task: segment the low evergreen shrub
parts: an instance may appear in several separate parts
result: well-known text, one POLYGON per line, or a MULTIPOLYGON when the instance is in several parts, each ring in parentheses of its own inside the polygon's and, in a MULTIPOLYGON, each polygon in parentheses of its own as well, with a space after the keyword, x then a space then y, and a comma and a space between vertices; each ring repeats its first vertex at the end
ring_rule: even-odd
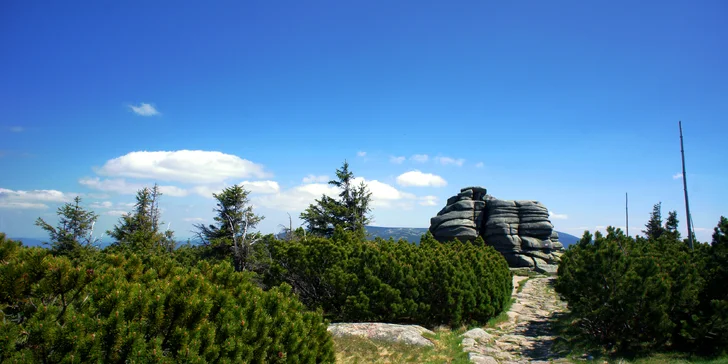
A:
POLYGON ((212 265, 203 261, 192 268, 181 267, 170 258, 163 256, 140 258, 135 255, 106 254, 93 261, 73 263, 65 257, 52 255, 45 249, 24 247, 0 235, 0 361, 5 362, 235 362, 308 362, 332 362, 334 358, 332 341, 320 312, 309 312, 293 295, 289 286, 283 285, 265 292, 255 286, 245 274, 237 272, 227 263, 212 265))
POLYGON ((509 300, 512 292, 512 278, 504 257, 491 247, 485 247, 481 240, 475 244, 462 242, 440 243, 427 233, 418 246, 405 241, 381 240, 363 241, 354 234, 338 229, 331 238, 312 238, 284 241, 268 237, 265 241, 271 254, 271 265, 264 275, 264 282, 271 287, 285 282, 291 285, 302 301, 311 309, 323 309, 325 315, 333 321, 375 321, 417 324, 431 326, 445 324, 456 325, 482 323, 501 312, 509 300))
POLYGON ((727 281, 728 245, 725 235, 728 231, 728 221, 722 218, 711 245, 698 243, 692 251, 673 234, 664 234, 656 239, 633 238, 625 236, 620 229, 608 228, 606 237, 597 232, 594 238, 587 232, 578 243, 570 247, 563 256, 559 266, 556 290, 567 301, 580 332, 589 340, 602 345, 607 350, 620 352, 641 353, 667 350, 718 354, 726 350, 728 342, 728 296, 724 287, 727 281))

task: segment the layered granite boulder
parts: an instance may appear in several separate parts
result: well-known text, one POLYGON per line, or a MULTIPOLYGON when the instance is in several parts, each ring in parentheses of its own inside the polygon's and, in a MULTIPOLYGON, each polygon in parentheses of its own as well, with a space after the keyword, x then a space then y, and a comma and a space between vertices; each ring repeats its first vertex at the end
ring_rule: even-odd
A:
POLYGON ((555 273, 564 247, 558 240, 558 233, 553 230, 553 226, 549 220, 548 209, 538 201, 520 201, 500 200, 488 195, 486 189, 481 187, 466 187, 458 194, 447 200, 447 204, 431 221, 430 231, 438 241, 448 241, 457 238, 461 240, 473 240, 480 236, 490 245, 503 254, 511 267, 526 267, 542 273, 555 273))

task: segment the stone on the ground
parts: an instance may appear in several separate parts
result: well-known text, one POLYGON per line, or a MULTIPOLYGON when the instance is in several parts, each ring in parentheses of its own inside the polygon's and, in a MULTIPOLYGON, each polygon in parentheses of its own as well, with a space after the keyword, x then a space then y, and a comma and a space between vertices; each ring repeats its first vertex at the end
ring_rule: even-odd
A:
POLYGON ((499 362, 494 358, 493 357, 475 353, 470 352, 468 356, 470 361, 470 362, 480 364, 499 364, 499 362))
POLYGON ((422 336, 423 333, 434 335, 434 332, 417 325, 404 325, 381 323, 337 323, 329 325, 328 330, 334 337, 357 336, 375 340, 379 340, 387 342, 393 342, 419 346, 435 346, 430 340, 422 336))

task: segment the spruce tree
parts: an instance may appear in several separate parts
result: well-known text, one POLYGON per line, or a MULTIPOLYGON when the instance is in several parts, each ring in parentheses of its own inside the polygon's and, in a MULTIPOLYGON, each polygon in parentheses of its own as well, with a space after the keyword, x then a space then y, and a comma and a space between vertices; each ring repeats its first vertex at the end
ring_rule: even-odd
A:
POLYGON ((676 241, 680 239, 680 233, 678 230, 678 225, 679 221, 677 218, 677 211, 670 211, 668 217, 665 222, 664 231, 665 234, 669 235, 672 239, 676 240, 676 241))
POLYGON ((341 189, 338 200, 325 196, 311 204, 300 216, 305 222, 310 233, 317 235, 329 237, 333 235, 335 227, 339 226, 346 231, 355 232, 363 237, 365 236, 365 227, 371 220, 369 216, 371 199, 371 194, 363 180, 357 187, 354 183, 354 174, 350 171, 348 162, 344 161, 342 168, 335 171, 337 179, 327 182, 341 189))
POLYGON ((120 246, 128 247, 135 251, 148 251, 154 249, 161 248, 168 251, 174 249, 174 243, 173 232, 169 231, 160 232, 160 222, 159 200, 162 195, 157 184, 150 188, 145 187, 137 192, 136 199, 136 203, 133 211, 124 215, 120 219, 119 224, 115 225, 111 231, 106 233, 116 240, 115 245, 120 246))
POLYGON ((642 231, 646 236, 647 239, 657 240, 665 231, 662 225, 661 210, 661 202, 659 202, 653 206, 653 210, 650 215, 650 219, 646 225, 646 229, 642 231))
POLYGON ((66 203, 62 207, 58 208, 57 213, 59 220, 58 224, 55 228, 39 217, 35 223, 49 234, 51 242, 51 250, 57 255, 64 255, 77 256, 80 249, 89 247, 97 241, 92 237, 93 227, 98 217, 94 212, 85 210, 81 205, 81 198, 77 195, 71 203, 66 203))
POLYGON ((220 258, 232 255, 235 269, 239 271, 251 269, 251 246, 260 238, 260 234, 252 232, 264 217, 254 214, 248 196, 250 192, 238 184, 224 189, 221 193, 212 195, 218 201, 213 211, 217 214, 214 218, 215 223, 210 225, 196 224, 197 234, 204 244, 212 250, 213 254, 220 258))

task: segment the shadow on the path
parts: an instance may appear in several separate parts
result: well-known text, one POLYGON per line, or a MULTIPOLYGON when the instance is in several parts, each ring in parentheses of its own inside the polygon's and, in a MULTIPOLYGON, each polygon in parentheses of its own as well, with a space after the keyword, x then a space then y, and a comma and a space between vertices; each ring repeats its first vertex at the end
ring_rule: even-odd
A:
POLYGON ((519 334, 529 337, 535 338, 540 337, 545 337, 542 339, 533 341, 533 347, 523 347, 521 352, 523 359, 534 360, 544 360, 566 358, 568 353, 555 351, 554 344, 558 341, 559 329, 556 329, 568 314, 561 312, 555 312, 542 320, 534 320, 529 322, 519 334))

